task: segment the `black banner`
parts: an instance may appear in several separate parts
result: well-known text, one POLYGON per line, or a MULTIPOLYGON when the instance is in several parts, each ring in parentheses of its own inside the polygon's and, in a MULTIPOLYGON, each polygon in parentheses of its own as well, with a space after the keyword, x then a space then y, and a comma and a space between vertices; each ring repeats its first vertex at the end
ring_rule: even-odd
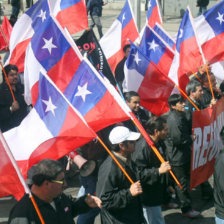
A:
POLYGON ((109 65, 105 56, 97 39, 92 29, 88 30, 90 31, 85 31, 81 37, 79 39, 75 40, 75 42, 79 49, 82 55, 88 54, 86 56, 95 68, 99 71, 103 73, 103 75, 107 77, 111 83, 112 85, 116 86, 116 81, 109 65))

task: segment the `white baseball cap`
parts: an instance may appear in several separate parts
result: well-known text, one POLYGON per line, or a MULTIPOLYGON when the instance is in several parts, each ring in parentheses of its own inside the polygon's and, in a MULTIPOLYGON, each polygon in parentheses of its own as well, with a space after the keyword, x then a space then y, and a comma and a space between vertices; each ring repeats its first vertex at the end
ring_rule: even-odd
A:
POLYGON ((133 132, 128 129, 127 127, 122 126, 118 126, 114 128, 113 128, 109 135, 109 139, 112 144, 118 144, 125 141, 134 141, 139 139, 141 134, 137 132, 133 132))

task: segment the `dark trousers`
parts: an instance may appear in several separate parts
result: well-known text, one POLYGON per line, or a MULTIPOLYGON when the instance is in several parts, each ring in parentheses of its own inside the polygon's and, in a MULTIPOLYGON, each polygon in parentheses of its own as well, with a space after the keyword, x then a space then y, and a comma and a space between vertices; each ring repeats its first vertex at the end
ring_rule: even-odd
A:
POLYGON ((184 189, 180 189, 178 185, 175 186, 176 192, 180 202, 180 206, 182 213, 186 213, 192 209, 191 205, 190 190, 190 163, 188 163, 181 166, 172 166, 172 169, 175 175, 179 181, 183 188, 184 189))

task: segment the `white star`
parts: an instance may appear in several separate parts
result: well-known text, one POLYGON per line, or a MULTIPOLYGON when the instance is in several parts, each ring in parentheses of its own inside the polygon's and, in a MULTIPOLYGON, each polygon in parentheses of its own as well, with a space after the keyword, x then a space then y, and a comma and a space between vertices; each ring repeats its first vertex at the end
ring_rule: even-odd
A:
POLYGON ((183 37, 183 29, 180 29, 180 32, 178 37, 179 39, 183 37))
POLYGON ((122 17, 122 24, 125 19, 125 12, 122 17))
POLYGON ((77 96, 81 96, 84 102, 85 102, 86 95, 92 94, 92 92, 88 91, 87 88, 88 83, 86 83, 81 87, 82 86, 78 86, 78 92, 74 95, 77 96))
POLYGON ((52 37, 48 40, 44 38, 43 39, 45 43, 45 45, 41 48, 44 49, 48 49, 48 50, 51 55, 52 48, 57 48, 57 46, 52 43, 53 41, 53 37, 52 37))
POLYGON ((43 23, 45 19, 46 21, 46 11, 43 11, 42 8, 40 14, 36 17, 40 17, 42 20, 43 23))
POLYGON ((148 1, 148 11, 150 9, 152 5, 151 6, 151 1, 148 1))
POLYGON ((152 42, 148 42, 149 48, 150 51, 152 49, 155 53, 156 47, 160 46, 157 44, 156 44, 154 39, 153 38, 152 42))
POLYGON ((224 22, 223 15, 224 14, 220 14, 218 11, 218 18, 217 16, 216 20, 219 20, 221 26, 222 22, 224 22))
POLYGON ((135 57, 134 60, 136 62, 137 66, 138 64, 141 60, 139 57, 138 52, 135 54, 131 54, 135 57))
POLYGON ((47 105, 45 112, 45 113, 49 111, 51 111, 54 116, 55 116, 55 112, 54 111, 57 107, 52 103, 51 96, 49 96, 49 100, 48 101, 44 100, 42 100, 44 104, 45 102, 45 105, 47 105))

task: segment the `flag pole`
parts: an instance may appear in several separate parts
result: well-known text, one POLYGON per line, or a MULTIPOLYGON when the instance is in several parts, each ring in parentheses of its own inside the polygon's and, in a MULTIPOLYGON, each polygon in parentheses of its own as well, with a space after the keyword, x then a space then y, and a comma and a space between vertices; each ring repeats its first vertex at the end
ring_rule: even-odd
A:
POLYGON ((30 195, 29 196, 37 213, 39 218, 41 222, 41 224, 45 224, 45 223, 38 207, 35 200, 34 199, 30 190, 26 183, 15 159, 11 152, 11 151, 1 131, 0 132, 0 141, 1 141, 6 152, 13 166, 16 171, 17 174, 20 181, 23 186, 26 193, 30 195))
POLYGON ((14 103, 16 101, 12 88, 8 80, 8 77, 7 76, 4 68, 1 61, 0 60, 0 64, 4 75, 5 79, 6 82, 9 87, 14 103))

